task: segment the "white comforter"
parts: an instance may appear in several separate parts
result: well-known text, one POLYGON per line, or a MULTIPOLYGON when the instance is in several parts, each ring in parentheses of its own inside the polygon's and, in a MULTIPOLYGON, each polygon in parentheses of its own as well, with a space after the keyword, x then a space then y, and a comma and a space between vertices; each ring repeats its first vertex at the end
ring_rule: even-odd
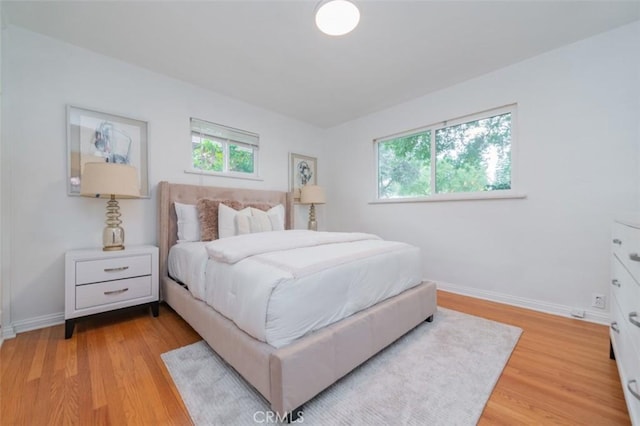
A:
POLYGON ((196 241, 198 242, 184 242, 176 244, 171 247, 168 257, 168 267, 169 275, 176 280, 186 285, 193 296, 200 300, 204 301, 205 297, 206 275, 205 276, 208 259, 208 255, 205 247, 207 242, 196 241))
POLYGON ((205 245, 209 258, 205 273, 205 301, 216 310, 232 320, 248 334, 275 347, 281 347, 306 334, 347 317, 416 285, 421 282, 420 252, 418 248, 404 243, 385 241, 374 235, 357 233, 330 233, 297 230, 250 234, 213 241, 205 245))

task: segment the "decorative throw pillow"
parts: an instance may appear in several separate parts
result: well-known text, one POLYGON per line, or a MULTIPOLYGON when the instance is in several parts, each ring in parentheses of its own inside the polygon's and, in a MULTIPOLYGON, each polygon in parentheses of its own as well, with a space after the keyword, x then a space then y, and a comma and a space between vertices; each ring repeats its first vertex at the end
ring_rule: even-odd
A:
MULTIPOLYGON (((236 215, 240 215, 251 216, 251 208, 249 207, 240 210, 234 209, 233 206, 229 206, 224 203, 220 203, 218 207, 218 238, 225 238, 238 235, 236 219, 236 215)), ((240 202, 234 202, 236 206, 239 205, 238 209, 241 207, 240 202)))
POLYGON ((254 204, 250 204, 250 207, 252 207, 252 216, 257 217, 264 221, 269 220, 271 223, 271 230, 276 231, 280 231, 285 229, 284 223, 285 211, 285 207, 281 204, 272 207, 260 208, 265 206, 258 206, 254 204))
POLYGON ((272 227, 273 231, 280 231, 285 230, 285 208, 283 204, 279 204, 266 211, 272 223, 272 227))
POLYGON ((283 217, 277 214, 268 214, 269 219, 271 222, 271 226, 273 231, 281 231, 285 230, 283 217))
MULTIPOLYGON (((249 223, 250 225, 250 233, 261 232, 272 231, 273 229, 269 215, 265 212, 261 210, 255 208, 251 208, 251 215, 249 223)), ((238 229, 239 233, 241 230, 239 227, 238 229)))
POLYGON ((235 218, 237 230, 237 235, 241 235, 245 234, 272 231, 271 221, 265 216, 266 222, 263 218, 241 214, 236 214, 235 218))
POLYGON ((280 204, 269 209, 269 205, 264 204, 249 203, 251 215, 235 214, 236 235, 260 232, 265 232, 279 230, 284 230, 284 206, 280 204))
POLYGON ((177 218, 177 243, 195 241, 200 241, 200 226, 197 208, 196 205, 186 204, 175 202, 174 205, 177 218))
POLYGON ((249 219, 251 219, 251 216, 245 215, 238 215, 236 214, 234 218, 237 232, 238 235, 241 235, 251 233, 251 225, 249 219))
POLYGON ((216 200, 207 198, 203 198, 198 200, 196 205, 198 213, 200 228, 200 241, 211 241, 219 238, 218 231, 219 226, 218 223, 219 216, 218 212, 220 204, 234 208, 239 209, 243 206, 240 202, 233 200, 216 200))

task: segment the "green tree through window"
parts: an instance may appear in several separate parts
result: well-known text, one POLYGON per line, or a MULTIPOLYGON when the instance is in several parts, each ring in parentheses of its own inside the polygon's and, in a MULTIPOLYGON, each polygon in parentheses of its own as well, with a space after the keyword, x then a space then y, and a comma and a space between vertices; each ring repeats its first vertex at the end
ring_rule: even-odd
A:
POLYGON ((192 168, 199 171, 252 176, 257 176, 257 154, 259 138, 256 134, 192 118, 191 122, 192 168))
POLYGON ((511 113, 507 113, 480 120, 472 121, 436 130, 436 192, 441 193, 464 192, 472 192, 511 189, 511 113))
POLYGON ((416 133, 376 141, 377 157, 377 186, 379 199, 410 198, 421 198, 442 193, 466 193, 509 190, 512 186, 511 172, 512 124, 512 116, 515 106, 498 109, 459 120, 450 125, 446 123, 430 126, 416 133))
POLYGON ((201 139, 194 136, 192 144, 192 155, 193 167, 196 169, 206 171, 222 172, 224 163, 222 144, 208 139, 201 139))
POLYGON ((254 169, 254 154, 251 148, 230 144, 229 147, 229 171, 248 173, 253 173, 254 169))
POLYGON ((379 198, 416 197, 430 195, 431 166, 430 168, 431 145, 429 132, 425 132, 398 138, 378 144, 378 168, 379 172, 378 185, 379 198))

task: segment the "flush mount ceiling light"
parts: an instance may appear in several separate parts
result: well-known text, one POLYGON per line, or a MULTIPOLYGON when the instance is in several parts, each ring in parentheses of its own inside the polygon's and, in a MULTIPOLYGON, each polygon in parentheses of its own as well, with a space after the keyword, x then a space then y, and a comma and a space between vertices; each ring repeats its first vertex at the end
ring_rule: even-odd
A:
POLYGON ((316 9, 316 16, 315 18, 316 24, 321 31, 329 35, 338 36, 346 34, 350 32, 358 25, 360 18, 360 13, 357 7, 349 1, 345 0, 324 0, 319 3, 316 9))

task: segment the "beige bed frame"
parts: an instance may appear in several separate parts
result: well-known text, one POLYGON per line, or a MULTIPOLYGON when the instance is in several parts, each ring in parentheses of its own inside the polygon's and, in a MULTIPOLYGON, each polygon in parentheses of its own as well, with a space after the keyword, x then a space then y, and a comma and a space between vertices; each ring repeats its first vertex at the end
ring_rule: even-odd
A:
POLYGON ((161 298, 192 326, 215 351, 269 401, 272 409, 280 415, 299 414, 302 405, 385 347, 425 320, 430 321, 436 311, 436 289, 433 283, 425 282, 394 297, 297 340, 289 345, 278 349, 255 339, 238 328, 235 324, 203 302, 194 298, 189 291, 168 276, 167 259, 169 248, 176 243, 177 227, 174 202, 193 204, 200 198, 233 199, 243 202, 282 203, 286 211, 286 228, 292 228, 292 196, 288 192, 226 188, 220 188, 160 182, 158 186, 159 211, 158 218, 159 233, 161 298))

